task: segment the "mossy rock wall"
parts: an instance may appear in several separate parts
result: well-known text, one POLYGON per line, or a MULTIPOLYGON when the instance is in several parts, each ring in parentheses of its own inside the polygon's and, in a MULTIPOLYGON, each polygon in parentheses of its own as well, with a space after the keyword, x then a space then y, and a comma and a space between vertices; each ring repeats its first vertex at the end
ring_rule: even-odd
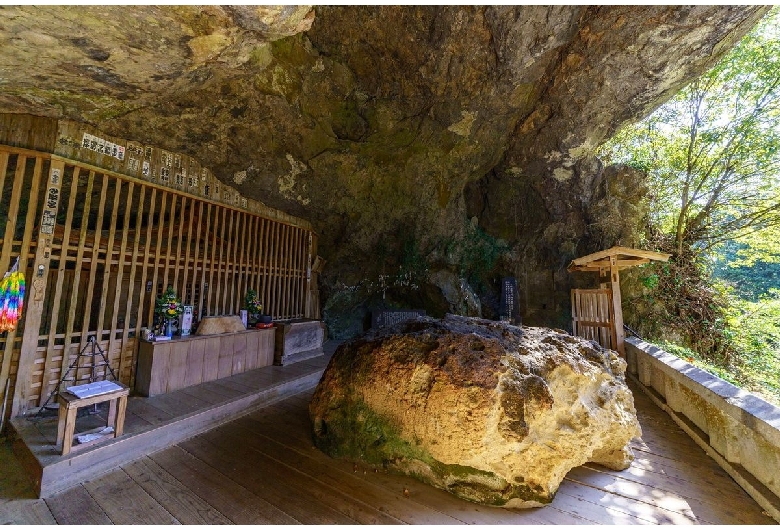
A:
POLYGON ((500 276, 517 277, 523 323, 565 326, 571 280, 564 267, 572 258, 618 244, 631 247, 642 195, 615 183, 592 156, 595 148, 625 122, 646 115, 715 62, 770 8, 766 6, 145 6, 3 6, 0 103, 3 111, 84 122, 110 135, 192 156, 242 195, 311 222, 319 236, 319 251, 328 264, 320 277, 329 328, 344 338, 362 331, 351 319, 357 308, 359 321, 377 302, 369 297, 356 297, 351 305, 328 302, 411 270, 457 276, 468 284, 460 296, 423 274, 375 294, 400 307, 425 309, 441 317, 442 310, 469 314, 475 305, 460 304, 471 290, 479 296, 482 316, 493 316, 500 276), (503 250, 490 267, 474 257, 469 231, 476 226, 503 250), (405 259, 408 248, 414 248, 424 261, 421 268, 405 259), (624 205, 615 218, 610 198, 618 196, 624 205))

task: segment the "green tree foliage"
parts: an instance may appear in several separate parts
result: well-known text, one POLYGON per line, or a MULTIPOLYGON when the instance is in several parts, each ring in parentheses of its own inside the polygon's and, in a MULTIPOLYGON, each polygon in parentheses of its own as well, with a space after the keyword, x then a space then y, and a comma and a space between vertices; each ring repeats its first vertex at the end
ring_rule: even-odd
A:
POLYGON ((780 44, 780 11, 774 8, 717 66, 689 85, 642 122, 625 127, 602 150, 600 155, 606 162, 627 164, 647 171, 651 184, 651 222, 665 233, 674 234, 676 252, 681 255, 686 244, 709 250, 727 240, 746 238, 767 255, 780 255, 780 240, 766 237, 768 230, 777 235, 780 224, 780 44))
POLYGON ((772 288, 756 302, 736 298, 728 309, 729 326, 734 332, 735 347, 741 355, 740 369, 746 373, 741 375, 745 381, 755 381, 760 391, 773 394, 780 399, 780 289, 772 288))
POLYGON ((780 8, 775 8, 711 70, 696 80, 641 122, 626 126, 598 153, 606 163, 623 163, 645 171, 648 176, 650 209, 646 246, 674 254, 669 263, 649 267, 641 279, 651 314, 644 317, 659 321, 653 326, 654 339, 674 338, 695 352, 684 356, 720 367, 715 371, 744 386, 780 400, 780 176, 780 8))
POLYGON ((714 258, 712 272, 714 277, 724 282, 733 290, 733 294, 740 298, 756 302, 763 296, 767 295, 771 289, 780 287, 780 262, 774 261, 764 261, 754 247, 745 243, 729 241, 720 247, 720 250, 714 258))

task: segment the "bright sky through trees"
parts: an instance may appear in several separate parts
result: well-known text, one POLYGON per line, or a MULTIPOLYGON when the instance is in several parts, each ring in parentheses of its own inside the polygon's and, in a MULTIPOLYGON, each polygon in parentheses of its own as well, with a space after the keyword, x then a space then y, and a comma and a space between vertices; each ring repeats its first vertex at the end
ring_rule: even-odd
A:
POLYGON ((713 69, 686 87, 671 100, 641 122, 625 127, 602 149, 601 156, 606 162, 628 164, 647 171, 650 180, 652 221, 662 230, 675 236, 678 254, 684 245, 694 245, 709 250, 727 240, 745 240, 763 257, 780 255, 780 242, 777 238, 780 221, 780 11, 776 8, 713 69))
MULTIPOLYGON (((666 346, 672 351, 687 351, 684 357, 780 404, 780 192, 780 8, 776 7, 711 70, 693 82, 645 119, 623 128, 598 154, 607 163, 624 163, 645 171, 648 176, 651 232, 657 233, 673 253, 674 270, 665 279, 662 291, 652 294, 664 306, 654 318, 666 318, 660 329, 678 328, 690 335, 686 341, 700 352, 683 349, 680 344, 666 346)), ((667 336, 653 337, 662 342, 667 336)))

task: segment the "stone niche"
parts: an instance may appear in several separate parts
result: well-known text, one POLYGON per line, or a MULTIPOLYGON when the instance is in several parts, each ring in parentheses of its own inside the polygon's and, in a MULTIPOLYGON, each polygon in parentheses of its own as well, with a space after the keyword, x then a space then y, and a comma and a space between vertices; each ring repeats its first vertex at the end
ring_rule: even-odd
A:
POLYGON ((641 434, 631 393, 624 381, 626 364, 615 352, 557 330, 516 326, 501 322, 449 315, 441 320, 424 317, 373 331, 338 347, 309 404, 315 443, 325 453, 411 475, 463 498, 479 503, 512 507, 537 507, 551 502, 567 471, 590 461, 615 469, 626 469, 634 458, 628 442, 641 434))

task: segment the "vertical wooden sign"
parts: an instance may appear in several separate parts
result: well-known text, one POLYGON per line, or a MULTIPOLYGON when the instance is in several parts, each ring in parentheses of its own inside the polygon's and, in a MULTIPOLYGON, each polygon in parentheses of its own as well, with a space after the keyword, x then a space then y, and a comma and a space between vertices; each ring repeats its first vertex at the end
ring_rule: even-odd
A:
POLYGON ((30 286, 28 298, 25 305, 25 322, 12 409, 11 415, 15 416, 26 411, 29 401, 34 394, 31 388, 31 375, 34 367, 47 284, 52 242, 60 196, 61 183, 64 173, 64 162, 52 158, 40 220, 37 247, 32 269, 32 277, 26 281, 30 286))

